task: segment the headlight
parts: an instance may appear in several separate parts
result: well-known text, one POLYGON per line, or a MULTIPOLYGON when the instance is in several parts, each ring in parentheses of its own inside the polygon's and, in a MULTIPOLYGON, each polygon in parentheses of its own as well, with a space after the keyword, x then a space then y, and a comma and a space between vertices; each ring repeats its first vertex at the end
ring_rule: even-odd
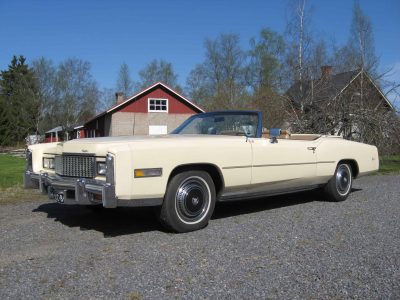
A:
POLYGON ((97 165, 97 174, 101 175, 105 175, 106 173, 106 163, 104 162, 98 162, 97 165))
POLYGON ((43 167, 49 169, 54 169, 54 158, 43 158, 43 167))

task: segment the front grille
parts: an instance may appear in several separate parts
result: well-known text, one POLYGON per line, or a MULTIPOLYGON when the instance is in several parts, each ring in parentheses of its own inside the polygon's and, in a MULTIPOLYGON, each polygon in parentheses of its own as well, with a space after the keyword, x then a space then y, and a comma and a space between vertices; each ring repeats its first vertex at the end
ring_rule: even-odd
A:
POLYGON ((55 157, 55 172, 60 175, 65 176, 76 177, 91 178, 95 178, 95 155, 81 155, 63 154, 63 155, 55 157))

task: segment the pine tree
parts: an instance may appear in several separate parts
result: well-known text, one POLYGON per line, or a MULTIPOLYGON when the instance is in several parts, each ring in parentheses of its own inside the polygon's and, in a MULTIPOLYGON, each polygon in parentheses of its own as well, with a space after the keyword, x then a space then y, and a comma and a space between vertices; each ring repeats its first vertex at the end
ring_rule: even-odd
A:
POLYGON ((36 126, 37 122, 36 118, 39 105, 38 89, 32 69, 25 63, 26 60, 22 55, 18 57, 14 56, 7 70, 1 71, 0 76, 0 145, 14 145, 22 141, 31 132, 36 131, 36 126))

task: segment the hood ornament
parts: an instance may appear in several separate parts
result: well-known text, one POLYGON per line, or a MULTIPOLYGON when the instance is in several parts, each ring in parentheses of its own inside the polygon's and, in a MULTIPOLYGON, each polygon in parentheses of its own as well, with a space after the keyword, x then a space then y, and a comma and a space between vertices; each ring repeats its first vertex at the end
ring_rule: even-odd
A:
POLYGON ((82 153, 83 152, 85 153, 89 151, 86 149, 82 149, 82 153))

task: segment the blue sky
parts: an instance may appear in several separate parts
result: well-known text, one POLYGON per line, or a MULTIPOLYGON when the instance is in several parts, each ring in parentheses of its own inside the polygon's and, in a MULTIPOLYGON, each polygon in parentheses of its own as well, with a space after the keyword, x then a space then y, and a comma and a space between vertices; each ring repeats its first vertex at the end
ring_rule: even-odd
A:
MULTIPOLYGON (((57 63, 69 57, 76 57, 89 61, 92 66, 92 74, 101 87, 114 88, 120 64, 126 62, 130 68, 133 79, 137 79, 137 72, 153 59, 164 59, 172 63, 176 72, 179 76, 178 80, 184 87, 187 76, 191 69, 204 58, 204 38, 216 38, 221 33, 236 33, 240 35, 243 48, 247 48, 249 39, 254 36, 265 26, 283 34, 288 16, 288 1, 247 0, 239 1, 206 0, 198 1, 181 0, 159 1, 44 0, 0 0, 0 70, 6 69, 13 55, 23 54, 29 61, 42 56, 57 63)), ((396 68, 392 73, 392 78, 400 82, 400 0, 359 0, 364 12, 371 18, 374 30, 376 52, 381 61, 381 69, 396 68)), ((313 33, 318 36, 344 44, 348 38, 352 13, 353 1, 347 0, 311 0, 313 33)))

